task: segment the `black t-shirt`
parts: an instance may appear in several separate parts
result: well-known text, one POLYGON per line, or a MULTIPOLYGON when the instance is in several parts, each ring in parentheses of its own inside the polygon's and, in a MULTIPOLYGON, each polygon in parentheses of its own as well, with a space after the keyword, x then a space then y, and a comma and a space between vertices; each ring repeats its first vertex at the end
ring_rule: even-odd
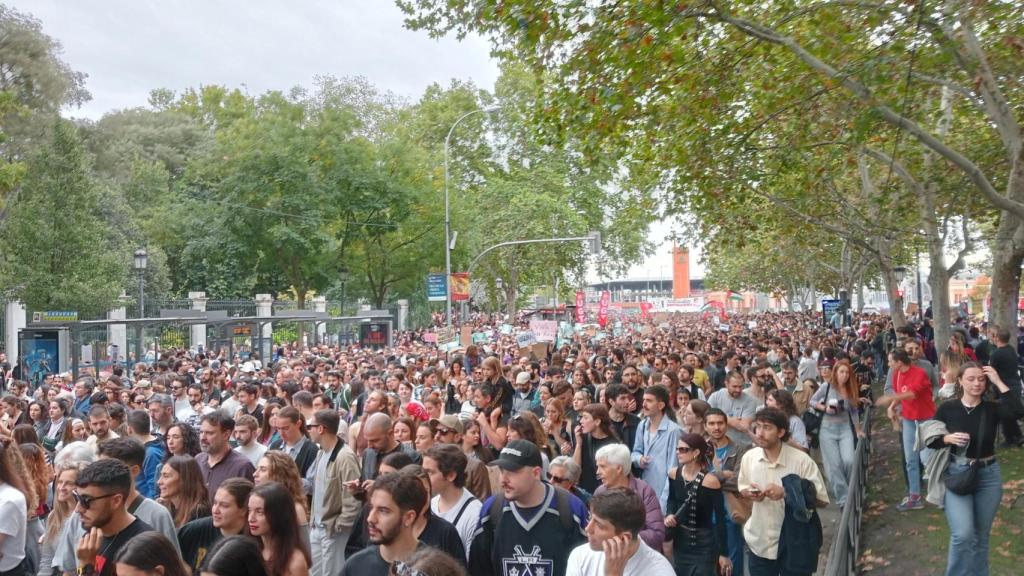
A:
MULTIPOLYGON (((971 458, 986 458, 995 454, 995 442, 998 424, 1004 419, 1017 419, 1024 416, 1024 407, 1020 395, 1011 390, 1005 393, 1000 393, 998 402, 984 401, 968 413, 962 402, 956 399, 943 402, 936 411, 935 419, 945 423, 948 433, 965 432, 971 434, 971 440, 966 450, 953 446, 954 453, 971 458), (985 426, 982 430, 982 412, 985 416, 985 426)), ((928 446, 938 450, 946 446, 940 437, 928 446)))
POLYGON ((465 548, 458 530, 449 522, 435 515, 428 510, 428 519, 423 531, 418 538, 423 543, 443 551, 457 560, 464 566, 466 562, 466 555, 465 548))
MULTIPOLYGON (((390 570, 391 564, 384 560, 381 556, 378 545, 373 545, 364 549, 358 553, 346 559, 339 576, 390 576, 390 570)), ((425 544, 420 542, 417 547, 417 551, 429 547, 425 544)))
POLYGON ((630 413, 625 413, 622 421, 617 422, 611 419, 610 425, 617 435, 628 448, 632 449, 633 447, 638 427, 641 419, 635 415, 630 413))
POLYGON ((154 530, 151 526, 137 518, 121 531, 111 537, 102 537, 99 549, 94 566, 97 576, 116 576, 116 564, 115 559, 122 548, 134 537, 141 533, 154 530))
POLYGON ((1021 386, 1018 371, 1018 359, 1017 354, 1013 347, 1006 345, 998 348, 991 354, 989 363, 997 372, 1000 377, 1007 386, 1013 388, 1021 386))
POLYGON ((199 573, 199 569, 207 553, 223 536, 221 530, 213 525, 212 517, 205 517, 185 523, 178 531, 178 538, 182 557, 195 575, 199 573))

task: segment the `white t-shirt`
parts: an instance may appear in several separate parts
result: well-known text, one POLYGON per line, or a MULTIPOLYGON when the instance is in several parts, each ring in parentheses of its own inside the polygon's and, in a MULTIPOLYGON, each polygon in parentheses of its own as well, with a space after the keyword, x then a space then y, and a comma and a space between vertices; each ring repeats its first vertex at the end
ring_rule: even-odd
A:
POLYGON ((246 456, 252 463, 254 467, 258 465, 259 460, 263 457, 267 450, 266 446, 254 440, 247 448, 240 445, 234 448, 234 450, 246 456))
POLYGON ((6 483, 0 483, 0 533, 6 536, 0 549, 0 571, 10 571, 17 567, 25 557, 25 542, 27 527, 26 498, 20 491, 6 483))
MULTIPOLYGON (((660 553, 656 552, 640 539, 637 551, 627 562, 623 572, 623 576, 675 576, 675 572, 668 560, 660 553)), ((593 551, 588 543, 584 543, 573 550, 568 557, 566 576, 604 576, 605 555, 603 551, 593 551)))
POLYGON ((467 557, 467 562, 470 546, 479 520, 482 504, 468 489, 463 488, 463 493, 456 505, 445 513, 439 512, 440 495, 434 496, 431 500, 431 511, 437 516, 453 524, 457 530, 463 542, 467 557), (456 524, 456 519, 465 504, 465 508, 456 524))

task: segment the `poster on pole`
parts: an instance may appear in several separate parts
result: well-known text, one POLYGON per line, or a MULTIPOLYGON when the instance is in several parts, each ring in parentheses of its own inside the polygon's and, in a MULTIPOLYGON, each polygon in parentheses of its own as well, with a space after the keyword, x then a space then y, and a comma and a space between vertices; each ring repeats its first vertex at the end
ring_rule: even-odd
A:
POLYGON ((598 323, 601 328, 605 327, 608 321, 608 312, 610 304, 610 291, 602 291, 600 296, 598 312, 598 323))
POLYGON ((534 333, 537 342, 554 342, 557 334, 558 327, 556 321, 552 320, 531 320, 529 324, 530 331, 534 333))
POLYGON ((576 311, 576 322, 581 324, 586 322, 586 294, 582 291, 577 291, 575 299, 576 311))
POLYGON ((427 274, 427 299, 432 302, 437 301, 447 301, 448 286, 445 274, 442 273, 438 274, 427 274))
POLYGON ((451 297, 452 301, 468 301, 470 297, 470 277, 469 273, 452 273, 450 278, 451 286, 451 297))

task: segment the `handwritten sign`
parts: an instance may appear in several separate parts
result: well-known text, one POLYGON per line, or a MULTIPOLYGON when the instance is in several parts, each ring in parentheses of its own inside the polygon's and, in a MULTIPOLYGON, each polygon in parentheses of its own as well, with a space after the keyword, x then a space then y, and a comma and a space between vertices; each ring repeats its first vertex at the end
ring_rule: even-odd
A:
POLYGON ((558 327, 556 321, 552 320, 531 320, 529 324, 530 330, 535 336, 537 342, 554 342, 557 334, 558 327))

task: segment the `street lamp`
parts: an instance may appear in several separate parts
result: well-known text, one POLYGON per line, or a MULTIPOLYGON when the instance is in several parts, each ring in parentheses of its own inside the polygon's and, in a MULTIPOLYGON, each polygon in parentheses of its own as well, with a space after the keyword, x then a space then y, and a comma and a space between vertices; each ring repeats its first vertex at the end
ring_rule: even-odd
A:
POLYGON ((897 283, 901 285, 905 277, 907 269, 903 266, 896 266, 892 268, 893 274, 897 283))
POLYGON ((346 265, 342 265, 340 268, 338 273, 342 289, 341 308, 341 315, 344 316, 345 314, 346 297, 347 283, 350 277, 350 272, 346 265))
POLYGON ((454 243, 454 239, 451 234, 450 225, 449 198, 449 150, 451 137, 455 129, 465 118, 478 113, 489 113, 499 110, 501 106, 492 106, 485 108, 473 110, 462 115, 453 123, 447 134, 444 145, 444 206, 445 214, 444 221, 445 277, 447 287, 446 302, 446 324, 449 328, 452 324, 451 299, 451 263, 450 254, 454 243))
POLYGON ((148 263, 148 254, 145 248, 139 248, 134 253, 134 268, 138 275, 139 283, 138 318, 144 318, 144 295, 145 273, 148 263))

